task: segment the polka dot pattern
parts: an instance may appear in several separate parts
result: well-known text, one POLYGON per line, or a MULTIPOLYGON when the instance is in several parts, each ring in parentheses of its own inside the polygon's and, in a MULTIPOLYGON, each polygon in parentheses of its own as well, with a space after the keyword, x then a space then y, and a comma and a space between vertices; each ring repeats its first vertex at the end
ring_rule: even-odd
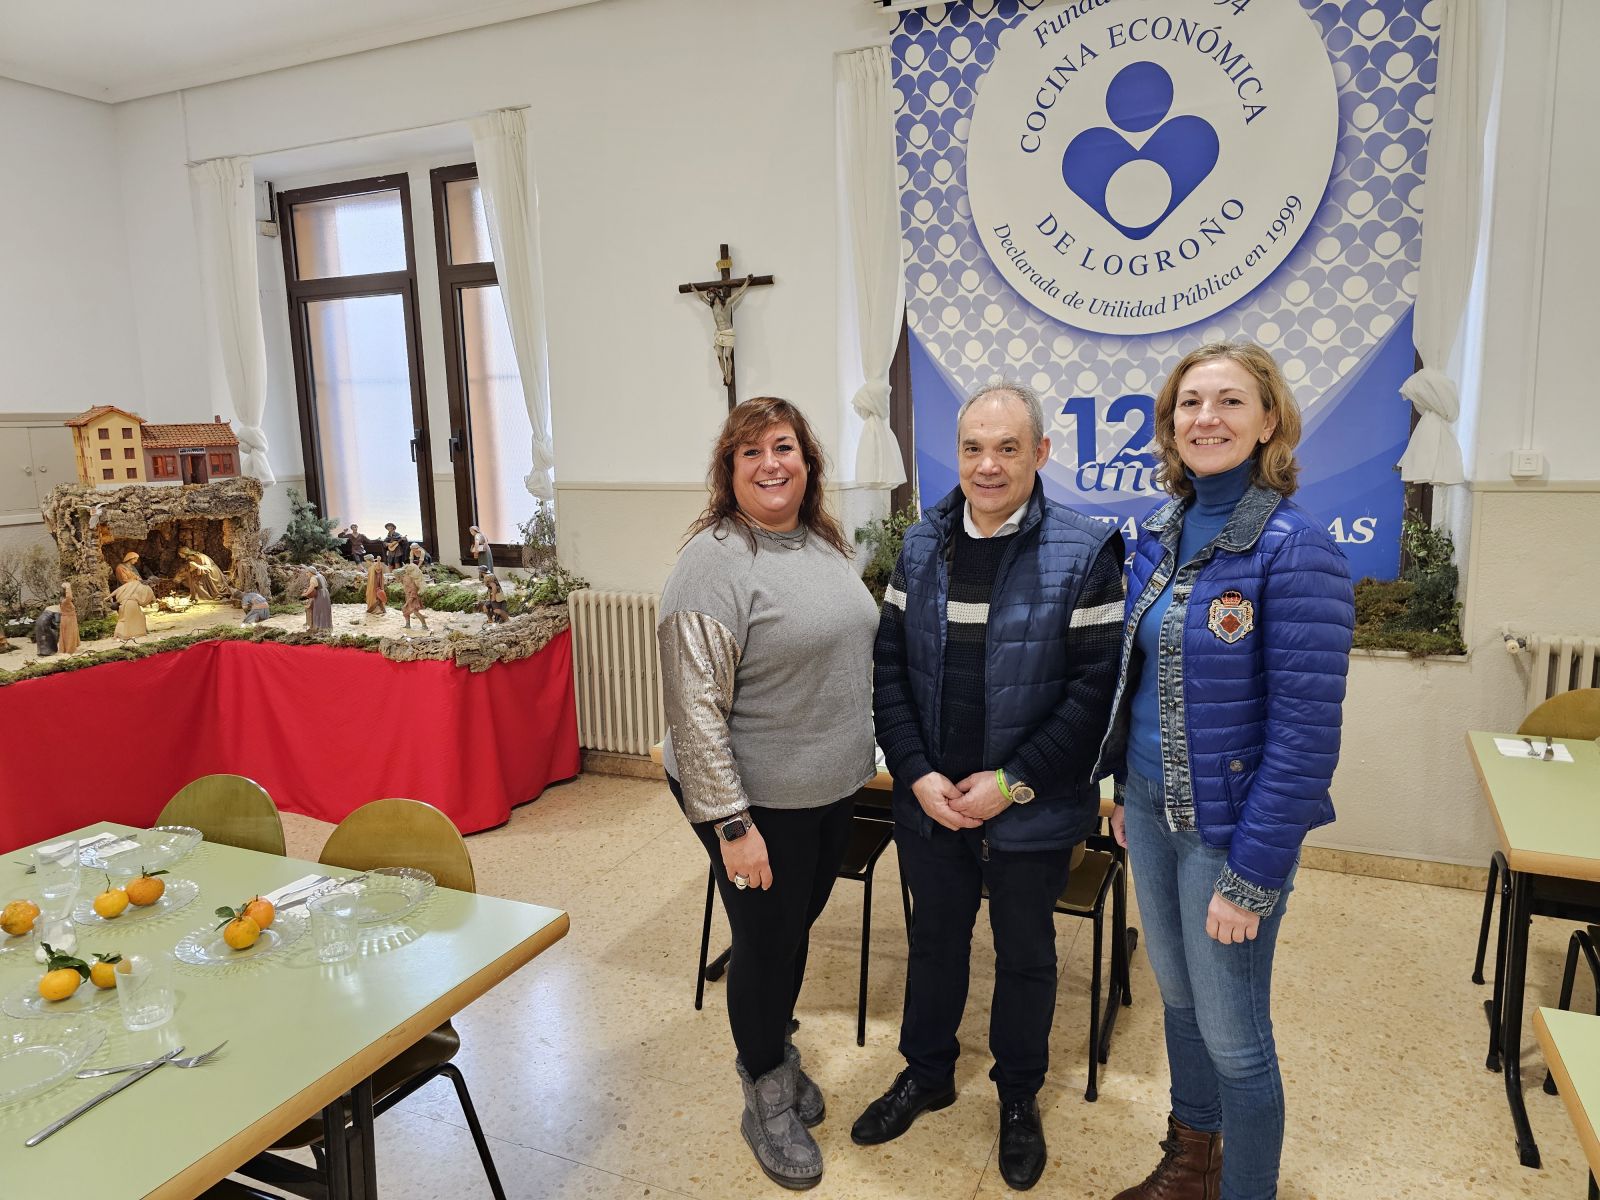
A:
POLYGON ((1427 143, 1431 115, 1440 5, 1434 0, 1297 0, 1323 35, 1338 83, 1341 126, 1332 179, 1310 229, 1280 268, 1248 298, 1196 327, 1133 339, 1091 335, 1056 322, 1033 309, 999 276, 977 237, 964 191, 965 151, 974 97, 1001 38, 1046 4, 1042 0, 968 0, 905 13, 892 39, 909 322, 960 391, 969 391, 998 375, 1022 378, 1047 395, 1140 393, 1157 389, 1180 357, 1201 340, 1242 337, 1260 341, 1281 361, 1303 407, 1311 412, 1322 393, 1356 368, 1415 301, 1427 143))

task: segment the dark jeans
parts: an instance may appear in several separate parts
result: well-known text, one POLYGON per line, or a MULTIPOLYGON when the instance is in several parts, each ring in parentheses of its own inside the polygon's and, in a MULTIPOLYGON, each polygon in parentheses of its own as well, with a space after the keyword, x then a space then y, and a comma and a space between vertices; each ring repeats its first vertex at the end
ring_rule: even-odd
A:
POLYGON ((952 1079, 959 1052, 958 1032, 968 993, 971 938, 983 887, 987 886, 996 957, 989 1046, 996 1062, 990 1073, 1003 1101, 1032 1097, 1043 1085, 1048 1064, 1048 1040, 1054 1012, 1057 978, 1054 907, 1068 880, 1071 850, 1024 852, 984 851, 983 828, 955 831, 936 825, 928 838, 897 824, 895 836, 901 871, 913 897, 913 927, 900 1047, 915 1078, 929 1088, 941 1088, 952 1079))
MULTIPOLYGON (((691 824, 709 855, 732 934, 732 949, 726 977, 729 1020, 738 1056, 753 1079, 779 1066, 805 973, 811 928, 824 910, 843 861, 850 834, 853 805, 846 799, 822 807, 796 810, 752 807, 751 815, 766 844, 774 884, 768 889, 736 889, 723 865, 720 842, 711 822, 691 824)), ((678 781, 668 776, 668 784, 681 807, 683 800, 678 781)))

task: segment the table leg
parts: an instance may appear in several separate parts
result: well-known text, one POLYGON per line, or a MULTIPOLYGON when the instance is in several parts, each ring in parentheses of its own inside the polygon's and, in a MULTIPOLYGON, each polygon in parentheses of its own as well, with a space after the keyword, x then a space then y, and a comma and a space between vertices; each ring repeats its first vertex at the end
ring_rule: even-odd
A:
POLYGON ((343 1094, 322 1110, 322 1116, 324 1137, 323 1141, 327 1159, 328 1200, 352 1200, 349 1152, 349 1145, 346 1128, 345 1098, 343 1094))
POLYGON ((358 1200, 377 1200, 376 1155, 372 1083, 370 1078, 357 1085, 352 1094, 352 1132, 357 1158, 352 1164, 352 1190, 358 1200))
POLYGON ((1515 1129, 1521 1165, 1536 1169, 1540 1167, 1540 1155, 1532 1133, 1522 1092, 1521 1071, 1521 1049, 1526 963, 1530 924, 1528 912, 1529 896, 1529 874, 1525 871, 1514 872, 1507 923, 1509 927, 1504 965, 1506 980, 1501 1001, 1502 1024, 1500 1042, 1507 1096, 1515 1129))

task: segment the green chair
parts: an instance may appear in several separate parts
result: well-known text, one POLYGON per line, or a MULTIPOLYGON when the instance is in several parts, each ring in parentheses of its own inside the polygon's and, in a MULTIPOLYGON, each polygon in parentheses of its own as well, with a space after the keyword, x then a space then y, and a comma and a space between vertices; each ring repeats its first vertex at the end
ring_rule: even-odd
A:
POLYGON ((207 841, 282 856, 286 853, 284 834, 279 812, 269 794, 253 780, 233 774, 214 774, 198 778, 184 787, 166 804, 157 820, 157 825, 184 825, 200 830, 207 841))
MULTIPOLYGON (((344 819, 329 837, 318 860, 323 864, 359 870, 406 866, 427 870, 440 886, 475 893, 475 874, 467 847, 454 822, 433 806, 407 799, 383 799, 363 805, 344 819)), ((459 1035, 448 1021, 377 1070, 371 1078, 374 1116, 380 1116, 437 1077, 444 1076, 453 1083, 495 1199, 505 1200, 505 1194, 461 1071, 451 1061, 461 1047, 459 1035)), ((314 1198, 327 1195, 327 1161, 322 1120, 318 1116, 302 1123, 274 1144, 273 1150, 311 1148, 318 1165, 315 1171, 269 1152, 256 1157, 236 1172, 273 1187, 314 1198)))

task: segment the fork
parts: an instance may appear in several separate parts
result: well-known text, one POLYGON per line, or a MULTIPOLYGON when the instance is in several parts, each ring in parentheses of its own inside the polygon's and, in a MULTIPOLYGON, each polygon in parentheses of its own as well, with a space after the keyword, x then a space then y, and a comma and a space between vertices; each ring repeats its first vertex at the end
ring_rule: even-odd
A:
POLYGON ((1528 745, 1527 757, 1539 758, 1540 754, 1530 738, 1524 736, 1522 740, 1528 745))
POLYGON ((1551 734, 1545 734, 1545 746, 1542 757, 1544 761, 1551 761, 1555 758, 1551 734))
POLYGON ((277 911, 281 912, 308 904, 311 901, 340 888, 365 881, 373 873, 370 871, 347 877, 336 877, 325 881, 308 892, 298 896, 277 907, 277 911))
MULTIPOLYGON (((76 1078, 87 1079, 140 1070, 153 1065, 157 1060, 148 1061, 112 1067, 85 1070, 77 1072, 76 1078)), ((205 1065, 228 1044, 226 1040, 207 1052, 183 1058, 166 1059, 167 1065, 185 1069, 193 1068, 205 1065)))

